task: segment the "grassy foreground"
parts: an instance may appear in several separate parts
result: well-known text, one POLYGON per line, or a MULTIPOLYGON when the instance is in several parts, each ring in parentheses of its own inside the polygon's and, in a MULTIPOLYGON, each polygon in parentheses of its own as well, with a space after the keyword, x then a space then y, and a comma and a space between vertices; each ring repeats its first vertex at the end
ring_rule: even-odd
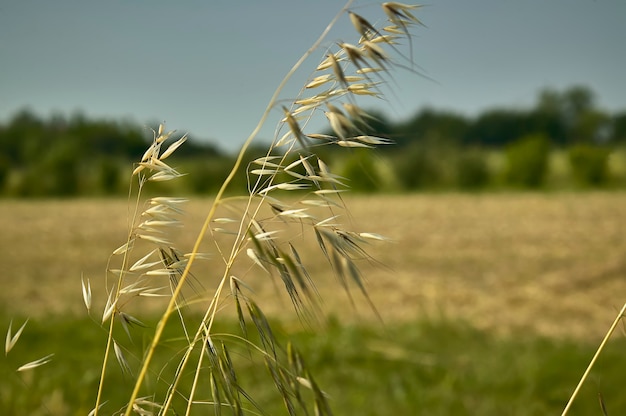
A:
MULTIPOLYGON (((315 371, 320 387, 329 394, 337 415, 536 415, 559 414, 594 349, 592 344, 563 340, 556 340, 520 333, 513 337, 497 337, 460 322, 441 320, 422 320, 384 328, 378 325, 341 325, 332 320, 323 330, 296 332, 294 339, 315 371)), ((31 321, 20 342, 21 346, 0 360, 0 412, 4 415, 84 415, 92 408, 105 332, 88 319, 73 318, 61 319, 31 321), (51 363, 27 373, 15 373, 15 366, 52 352, 57 352, 51 363)), ((618 414, 626 408, 626 396, 622 393, 625 339, 617 337, 605 352, 570 413, 574 415, 602 414, 598 397, 602 395, 608 414, 618 414)), ((262 403, 274 386, 254 382, 263 366, 252 367, 249 354, 242 348, 233 359, 243 368, 252 368, 243 382, 272 416, 285 414, 279 403, 262 403)), ((126 401, 131 381, 118 367, 108 374, 117 388, 107 392, 106 414, 112 414, 126 401)), ((161 350, 157 358, 165 373, 172 370, 166 364, 185 345, 177 341, 175 332, 167 333, 167 347, 161 350)), ((238 332, 237 323, 221 324, 216 332, 238 332)), ((198 414, 214 414, 211 406, 197 408, 198 414)), ((153 328, 145 328, 145 338, 151 334, 153 328)), ((152 374, 152 383, 158 384, 157 375, 152 374)), ((0 318, 4 322, 10 318, 3 314, 0 318)))
MULTIPOLYGON (((304 331, 299 323, 285 322, 281 329, 292 334, 322 388, 330 395, 337 415, 401 415, 532 415, 559 414, 624 299, 626 193, 577 193, 568 194, 409 195, 352 197, 349 203, 355 223, 364 223, 372 230, 392 237, 396 242, 371 249, 385 267, 363 267, 372 297, 386 324, 370 319, 365 307, 348 308, 344 293, 337 293, 332 278, 316 282, 335 319, 327 327, 304 331)), ((14 333, 28 316, 30 320, 16 347, 0 361, 0 415, 85 415, 93 406, 106 334, 98 325, 103 303, 102 279, 108 255, 126 233, 126 200, 69 200, 65 201, 3 201, 0 205, 0 261, 5 264, 0 295, 0 333, 5 334, 11 319, 14 333), (80 289, 81 273, 92 282, 95 303, 93 321, 86 316, 80 289), (16 367, 54 352, 53 362, 29 372, 17 374, 16 367)), ((626 407, 623 391, 625 338, 619 330, 607 346, 569 415, 603 414, 598 400, 601 393, 609 415, 620 414, 626 407)), ((133 379, 112 366, 105 414, 114 414, 128 398, 133 379)), ((257 389, 256 400, 261 401, 274 386, 254 382, 264 366, 253 366, 245 349, 235 351, 237 366, 256 369, 243 381, 257 389)), ((166 335, 168 348, 158 351, 157 361, 166 376, 184 343, 178 341, 179 334, 171 327, 166 335)), ((142 350, 154 332, 149 309, 139 316, 148 328, 133 328, 136 350, 127 352, 129 357, 142 350)), ((193 231, 208 202, 198 201, 189 206, 185 226, 193 231)), ((275 296, 270 281, 261 279, 254 288, 262 296, 275 296)), ((219 321, 224 333, 238 331, 235 320, 219 321)), ((277 403, 263 403, 271 416, 284 414, 277 403)), ((277 302, 269 317, 277 319, 286 303, 277 302)), ((196 411, 211 415, 214 409, 200 406, 196 411)), ((181 246, 194 236, 181 232, 181 246)), ((158 384, 157 375, 151 373, 150 382, 158 384)), ((201 282, 209 292, 212 282, 201 282)))

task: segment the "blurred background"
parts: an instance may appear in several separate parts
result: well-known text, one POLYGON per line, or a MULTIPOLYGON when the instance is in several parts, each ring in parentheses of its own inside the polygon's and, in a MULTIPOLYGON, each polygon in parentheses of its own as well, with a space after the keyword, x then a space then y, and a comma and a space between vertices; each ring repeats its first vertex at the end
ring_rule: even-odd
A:
MULTIPOLYGON (((0 81, 0 195, 9 196, 95 195, 125 193, 124 169, 139 155, 160 122, 191 137, 191 143, 178 153, 180 167, 190 173, 180 192, 209 193, 222 181, 237 149, 253 129, 276 86, 299 56, 309 47, 339 9, 341 3, 327 0, 314 3, 275 1, 245 4, 190 1, 174 4, 165 1, 89 3, 65 0, 53 3, 38 1, 5 1, 0 12, 0 55, 3 65, 0 81), (45 170, 46 181, 34 180, 45 170)), ((578 188, 583 187, 622 187, 626 170, 622 148, 626 135, 626 56, 623 52, 625 3, 618 1, 529 1, 516 3, 446 0, 419 8, 416 13, 426 26, 415 28, 405 65, 417 64, 415 70, 397 70, 387 88, 388 100, 370 99, 361 104, 379 118, 371 131, 395 140, 399 145, 371 156, 349 151, 334 158, 334 170, 347 175, 364 168, 371 173, 351 185, 359 191, 435 189, 480 189, 518 187, 578 188)), ((283 92, 283 99, 294 98, 312 70, 336 39, 355 40, 351 23, 344 17, 283 92)), ((272 139, 281 111, 274 109, 259 136, 259 148, 272 139)), ((357 2, 350 8, 377 22, 376 8, 357 2)), ((328 130, 325 120, 311 120, 310 132, 328 130)))

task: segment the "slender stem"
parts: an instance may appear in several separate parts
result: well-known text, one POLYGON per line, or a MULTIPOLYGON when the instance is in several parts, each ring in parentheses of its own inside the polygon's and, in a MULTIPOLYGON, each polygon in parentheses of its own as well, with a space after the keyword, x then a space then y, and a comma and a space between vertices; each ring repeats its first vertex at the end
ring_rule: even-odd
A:
MULTIPOLYGON (((203 332, 209 333, 217 307, 226 279, 223 277, 212 299, 193 339, 190 343, 181 361, 174 380, 172 381, 171 392, 166 399, 160 412, 160 414, 166 414, 173 398, 173 394, 176 389, 180 379, 180 375, 185 369, 192 352, 200 338, 203 332)), ((198 373, 196 375, 191 392, 189 396, 189 406, 193 399, 198 373)), ((201 355, 204 350, 206 343, 203 344, 201 355)))
POLYGON ((132 406, 138 395, 159 342, 163 334, 164 328, 176 306, 176 300, 180 294, 185 283, 204 237, 227 188, 242 164, 245 153, 267 119, 279 96, 288 81, 303 63, 319 46, 339 18, 349 7, 353 0, 349 0, 339 13, 335 17, 305 54, 300 58, 283 79, 275 91, 258 124, 242 146, 234 165, 232 169, 220 188, 202 226, 186 266, 173 293, 169 303, 155 330, 154 338, 147 352, 125 411, 125 416, 131 416, 132 406))
POLYGON ((574 391, 569 400, 561 415, 561 416, 565 416, 568 412, 574 400, 578 394, 582 386, 586 380, 591 370, 600 354, 603 350, 606 344, 622 318, 623 318, 624 314, 626 311, 626 303, 625 303, 608 331, 605 336, 592 359, 574 391))
MULTIPOLYGON (((114 311, 109 318, 110 320, 106 347, 103 359, 102 369, 101 371, 96 400, 94 412, 94 416, 97 416, 101 405, 102 396, 107 365, 113 341, 113 332, 115 320, 114 311)), ((128 263, 128 256, 130 243, 134 226, 134 222, 137 216, 139 208, 139 202, 141 195, 143 181, 140 179, 134 210, 132 217, 132 222, 129 226, 129 233, 126 241, 127 249, 124 253, 120 275, 118 280, 113 298, 113 302, 116 302, 123 284, 124 278, 124 271, 128 263)))

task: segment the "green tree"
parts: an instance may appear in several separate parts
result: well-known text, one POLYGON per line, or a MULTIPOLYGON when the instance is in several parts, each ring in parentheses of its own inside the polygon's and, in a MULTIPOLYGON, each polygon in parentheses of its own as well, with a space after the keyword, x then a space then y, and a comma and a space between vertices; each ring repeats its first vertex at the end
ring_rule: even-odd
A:
POLYGON ((598 186, 606 183, 609 175, 608 162, 610 152, 607 148, 596 145, 588 144, 576 144, 569 151, 569 160, 573 175, 577 183, 583 186, 598 186))
POLYGON ((466 190, 477 190, 486 187, 490 179, 490 174, 489 169, 484 151, 475 148, 464 151, 461 151, 456 162, 456 185, 460 188, 466 190))
POLYGON ((540 187, 544 184, 548 171, 549 166, 548 164, 550 148, 550 142, 547 136, 540 134, 534 134, 523 137, 507 146, 506 151, 507 168, 506 169, 506 179, 509 184, 525 188, 536 188, 540 187))
POLYGON ((437 145, 427 142, 428 143, 413 142, 410 147, 403 151, 395 153, 394 173, 400 186, 405 190, 417 190, 437 187, 441 185, 444 174, 440 164, 436 161, 440 160, 441 149, 437 145))
POLYGON ((622 144, 626 143, 626 111, 614 115, 611 120, 611 135, 610 142, 616 144, 622 144))
POLYGON ((374 192, 380 190, 382 186, 382 181, 370 149, 354 149, 349 157, 345 158, 339 174, 347 179, 346 183, 353 190, 359 192, 374 192))
POLYGON ((97 186, 104 194, 109 195, 117 193, 120 189, 122 172, 120 164, 117 160, 111 157, 102 157, 98 165, 97 180, 97 186))
POLYGON ((498 109, 494 109, 483 113, 475 120, 467 131, 464 141, 465 144, 495 147, 500 147, 505 146, 520 137, 533 133, 528 122, 528 113, 520 110, 498 109))
POLYGON ((399 138, 399 146, 408 145, 416 141, 435 140, 450 142, 460 143, 466 135, 470 124, 466 118, 453 112, 447 111, 441 111, 430 108, 424 108, 408 121, 401 124, 395 129, 399 138))

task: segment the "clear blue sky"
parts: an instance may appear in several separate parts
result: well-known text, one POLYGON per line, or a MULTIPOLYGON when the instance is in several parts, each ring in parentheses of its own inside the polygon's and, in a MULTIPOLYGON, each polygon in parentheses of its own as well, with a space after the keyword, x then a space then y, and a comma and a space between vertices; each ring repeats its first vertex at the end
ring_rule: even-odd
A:
MULTIPOLYGON (((55 112, 68 115, 79 110, 91 117, 127 118, 141 124, 166 121, 168 127, 191 133, 195 137, 216 140, 224 149, 236 149, 253 129, 273 91, 290 67, 320 34, 344 3, 338 0, 252 0, 246 1, 166 0, 0 0, 0 120, 7 120, 20 108, 29 107, 43 117, 55 112)), ((547 87, 561 89, 579 83, 595 90, 599 105, 609 111, 626 110, 626 0, 432 0, 417 13, 428 28, 417 28, 414 40, 414 59, 435 82, 404 72, 397 72, 394 93, 385 112, 395 119, 405 118, 427 105, 473 115, 492 107, 532 106, 540 89, 547 87)), ((326 45, 339 38, 354 42, 353 29, 347 19, 342 19, 326 45)), ((374 20, 372 2, 356 2, 354 10, 374 20)), ((280 114, 276 111, 264 134, 271 134, 280 114)), ((300 81, 310 74, 302 72, 300 81)))

